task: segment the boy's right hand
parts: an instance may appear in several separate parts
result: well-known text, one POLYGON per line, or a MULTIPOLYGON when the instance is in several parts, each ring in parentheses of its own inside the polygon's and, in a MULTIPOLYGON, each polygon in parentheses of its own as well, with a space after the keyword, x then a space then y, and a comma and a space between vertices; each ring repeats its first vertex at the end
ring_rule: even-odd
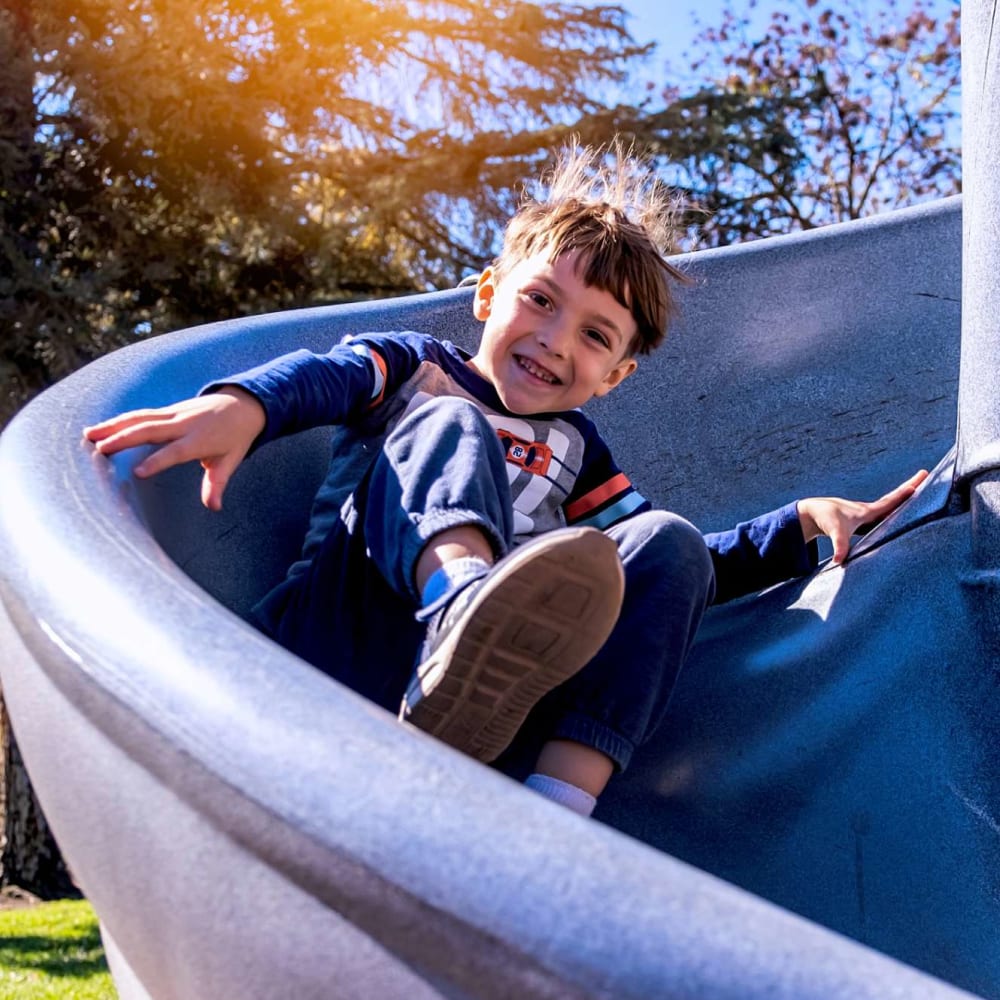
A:
POLYGON ((226 386, 216 392, 156 409, 130 411, 84 429, 84 437, 94 443, 99 454, 110 455, 129 448, 151 444, 160 446, 133 470, 138 477, 145 478, 184 462, 199 461, 205 471, 202 481, 201 500, 208 509, 221 510, 222 497, 229 480, 266 424, 266 416, 262 405, 253 395, 235 386, 226 386))

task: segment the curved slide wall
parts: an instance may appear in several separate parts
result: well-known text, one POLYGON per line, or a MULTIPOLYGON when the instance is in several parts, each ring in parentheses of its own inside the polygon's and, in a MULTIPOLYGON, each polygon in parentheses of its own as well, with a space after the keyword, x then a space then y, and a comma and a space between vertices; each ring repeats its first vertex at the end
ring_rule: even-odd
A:
POLYGON ((129 476, 135 454, 105 461, 79 440, 79 427, 113 411, 188 395, 207 379, 299 345, 319 348, 356 329, 419 327, 467 342, 475 335, 465 291, 226 323, 173 335, 111 355, 44 394, 11 424, 0 444, 4 622, 3 688, 40 798, 73 869, 101 917, 123 997, 291 996, 947 997, 960 988, 1000 997, 991 753, 997 692, 982 669, 982 636, 962 590, 973 526, 951 475, 958 369, 960 204, 953 201, 800 236, 692 256, 684 262, 696 279, 671 343, 595 413, 645 492, 709 529, 811 491, 876 495, 920 464, 939 468, 913 501, 859 545, 847 566, 712 611, 658 741, 601 801, 597 822, 585 822, 394 720, 264 640, 238 617, 293 553, 330 442, 317 431, 264 448, 240 474, 220 516, 199 509, 194 468, 140 484, 129 476))
POLYGON ((330 444, 324 431, 269 445, 241 470, 218 517, 197 506, 197 470, 181 469, 141 485, 129 476, 135 454, 104 461, 79 440, 79 427, 115 411, 187 396, 207 380, 300 345, 321 349, 348 331, 415 327, 469 344, 475 336, 466 291, 286 314, 181 332, 107 357, 53 388, 24 410, 0 438, 0 673, 9 709, 39 797, 73 871, 97 909, 122 998, 313 997, 915 998, 1000 997, 999 787, 1000 541, 996 185, 1000 62, 994 50, 996 2, 963 3, 965 208, 953 201, 755 245, 692 255, 683 318, 664 349, 593 412, 643 492, 711 530, 810 492, 876 496, 921 465, 935 470, 913 500, 856 545, 847 564, 711 611, 658 737, 602 798, 595 821, 584 821, 392 719, 261 638, 240 617, 294 554, 330 444))

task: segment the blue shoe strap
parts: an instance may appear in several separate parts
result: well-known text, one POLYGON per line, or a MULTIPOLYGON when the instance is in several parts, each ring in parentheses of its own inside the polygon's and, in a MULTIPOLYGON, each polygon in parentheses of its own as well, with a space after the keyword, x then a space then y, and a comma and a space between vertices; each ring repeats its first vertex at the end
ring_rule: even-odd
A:
POLYGON ((470 556, 447 561, 429 577, 422 591, 422 605, 416 616, 417 621, 426 621, 447 604, 462 590, 473 582, 482 578, 490 572, 491 565, 480 557, 470 556))

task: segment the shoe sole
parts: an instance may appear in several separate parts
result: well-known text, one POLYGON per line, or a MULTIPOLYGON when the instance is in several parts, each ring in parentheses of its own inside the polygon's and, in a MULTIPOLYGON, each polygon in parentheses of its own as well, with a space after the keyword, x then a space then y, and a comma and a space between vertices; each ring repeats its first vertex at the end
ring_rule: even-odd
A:
POLYGON ((402 702, 399 718, 485 763, 493 760, 510 744, 531 709, 544 695, 582 669, 602 647, 617 622, 624 592, 624 576, 615 541, 593 528, 571 528, 558 530, 517 548, 497 565, 489 581, 475 597, 440 646, 421 665, 402 702))

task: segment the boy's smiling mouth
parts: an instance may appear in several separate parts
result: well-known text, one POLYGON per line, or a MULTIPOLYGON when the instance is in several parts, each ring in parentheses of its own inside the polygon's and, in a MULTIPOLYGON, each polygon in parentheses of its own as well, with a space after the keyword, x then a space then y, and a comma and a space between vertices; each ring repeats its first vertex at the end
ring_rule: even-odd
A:
POLYGON ((518 365, 532 376, 551 385, 557 385, 561 384, 561 380, 548 370, 532 361, 531 359, 521 355, 515 355, 515 359, 518 365))

